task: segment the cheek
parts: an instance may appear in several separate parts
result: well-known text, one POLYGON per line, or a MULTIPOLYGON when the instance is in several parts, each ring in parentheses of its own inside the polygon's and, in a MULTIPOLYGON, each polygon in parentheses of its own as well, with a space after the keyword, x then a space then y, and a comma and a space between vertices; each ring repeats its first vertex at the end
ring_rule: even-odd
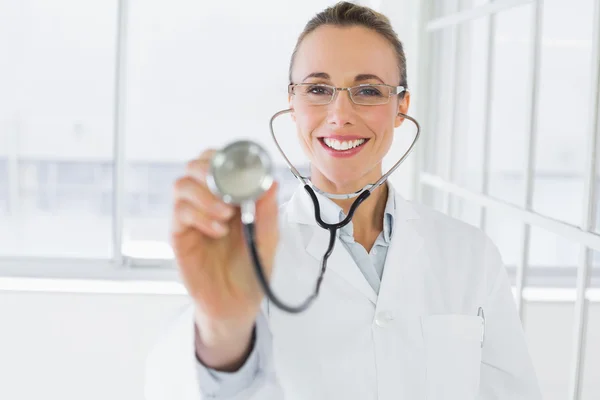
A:
POLYGON ((373 110, 365 115, 363 119, 365 123, 380 142, 383 140, 383 143, 388 144, 392 140, 395 118, 395 113, 390 109, 381 107, 383 108, 373 110))
POLYGON ((298 134, 306 140, 311 140, 310 136, 323 122, 324 118, 323 113, 319 111, 308 109, 296 109, 296 113, 295 115, 297 127, 298 134))

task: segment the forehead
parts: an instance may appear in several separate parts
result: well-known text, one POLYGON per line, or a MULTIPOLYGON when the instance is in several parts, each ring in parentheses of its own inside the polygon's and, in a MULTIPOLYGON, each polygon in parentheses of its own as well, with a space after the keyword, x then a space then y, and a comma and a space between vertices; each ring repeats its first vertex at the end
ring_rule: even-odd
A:
POLYGON ((398 64, 393 46, 386 38, 373 30, 358 26, 349 27, 321 26, 306 36, 300 45, 295 59, 291 77, 295 83, 300 82, 309 74, 315 72, 324 72, 330 75, 332 82, 338 85, 344 85, 353 81, 355 76, 361 74, 373 74, 379 76, 386 84, 396 85, 399 80, 398 64))

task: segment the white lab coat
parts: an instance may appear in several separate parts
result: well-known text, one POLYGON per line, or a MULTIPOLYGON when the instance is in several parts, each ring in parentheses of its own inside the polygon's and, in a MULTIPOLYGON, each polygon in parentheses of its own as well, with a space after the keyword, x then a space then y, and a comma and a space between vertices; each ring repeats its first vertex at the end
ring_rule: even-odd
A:
MULTIPOLYGON (((396 207, 394 231, 386 259, 379 295, 374 292, 339 239, 331 256, 318 298, 306 313, 289 315, 264 302, 263 312, 259 319, 267 321, 259 332, 261 370, 250 389, 239 394, 235 399, 286 400, 395 400, 542 399, 505 270, 496 247, 480 230, 424 206, 405 201, 396 191, 396 207), (481 318, 477 314, 479 306, 483 308, 485 319, 481 318)), ((312 201, 300 185, 292 198, 280 211, 281 237, 271 284, 275 292, 287 303, 297 304, 313 291, 329 233, 315 224, 312 201)), ((145 394, 148 400, 201 400, 194 349, 193 310, 190 305, 169 327, 147 359, 145 394)))

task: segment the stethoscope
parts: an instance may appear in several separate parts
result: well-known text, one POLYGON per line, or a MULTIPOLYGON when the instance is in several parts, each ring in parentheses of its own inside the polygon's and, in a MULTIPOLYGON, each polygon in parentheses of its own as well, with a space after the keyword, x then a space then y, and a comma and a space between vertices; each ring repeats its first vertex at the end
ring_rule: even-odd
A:
POLYGON ((376 189, 383 184, 408 156, 413 149, 420 135, 420 125, 414 118, 402 113, 397 114, 414 123, 417 129, 414 139, 406 152, 378 181, 350 194, 333 194, 325 192, 313 185, 309 177, 302 176, 286 156, 275 136, 273 125, 274 120, 281 115, 292 112, 293 108, 276 112, 270 119, 270 131, 276 146, 288 165, 292 173, 303 185, 313 202, 316 222, 320 227, 329 231, 330 235, 328 248, 322 259, 320 275, 317 280, 314 293, 298 306, 286 305, 272 292, 261 264, 255 244, 255 202, 273 185, 273 166, 270 157, 263 147, 254 142, 246 140, 233 142, 215 153, 211 161, 207 182, 211 191, 225 202, 240 206, 245 238, 255 270, 257 278, 268 299, 278 308, 289 313, 299 313, 307 309, 318 295, 325 271, 328 259, 334 248, 337 230, 347 225, 351 220, 358 206, 376 189), (345 199, 356 198, 350 208, 347 216, 339 223, 331 224, 324 222, 321 217, 320 206, 315 192, 332 199, 345 199))

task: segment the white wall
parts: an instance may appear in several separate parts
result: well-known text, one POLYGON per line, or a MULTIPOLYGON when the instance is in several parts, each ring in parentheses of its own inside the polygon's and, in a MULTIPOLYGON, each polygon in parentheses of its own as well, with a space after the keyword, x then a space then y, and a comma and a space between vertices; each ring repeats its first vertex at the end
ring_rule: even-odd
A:
POLYGON ((187 302, 184 296, 118 295, 0 292, 0 399, 7 400, 53 399, 68 400, 141 400, 143 396, 143 368, 145 356, 165 320, 174 315, 177 309, 187 302))
MULTIPOLYGON (((0 292, 0 399, 13 400, 51 399, 70 400, 143 400, 143 370, 145 357, 162 324, 175 314, 187 301, 184 296, 166 295, 118 295, 0 292)), ((568 373, 571 362, 572 305, 565 303, 531 303, 526 306, 526 330, 531 353, 547 400, 567 400, 568 373)), ((587 355, 587 366, 584 381, 583 400, 595 400, 600 398, 600 304, 595 303, 590 313, 587 355)))
MULTIPOLYGON (((231 141, 249 137, 265 145, 279 164, 283 162, 269 136, 268 121, 275 112, 287 107, 287 74, 289 59, 298 35, 309 18, 335 0, 270 1, 258 7, 251 2, 238 2, 233 8, 227 3, 182 0, 172 4, 159 1, 130 4, 128 32, 125 118, 125 148, 128 161, 143 160, 184 162, 208 147, 219 147, 231 141), (239 96, 232 100, 231 93, 239 96)), ((0 26, 10 41, 0 43, 0 52, 13 61, 5 68, 0 65, 0 87, 4 82, 12 96, 0 96, 0 156, 15 152, 23 158, 94 160, 111 160, 113 147, 113 104, 116 1, 96 3, 92 10, 88 4, 48 5, 42 0, 24 0, 3 5, 4 12, 0 12, 0 26)), ((361 1, 367 5, 376 6, 390 17, 406 47, 411 88, 417 93, 417 46, 416 42, 418 2, 403 0, 399 1, 361 1)), ((285 116, 274 126, 282 146, 294 163, 305 163, 305 157, 298 147, 293 123, 285 116)), ((406 197, 410 197, 412 169, 410 161, 391 179, 406 197)), ((389 163, 403 154, 404 141, 395 146, 388 158, 389 163)))

